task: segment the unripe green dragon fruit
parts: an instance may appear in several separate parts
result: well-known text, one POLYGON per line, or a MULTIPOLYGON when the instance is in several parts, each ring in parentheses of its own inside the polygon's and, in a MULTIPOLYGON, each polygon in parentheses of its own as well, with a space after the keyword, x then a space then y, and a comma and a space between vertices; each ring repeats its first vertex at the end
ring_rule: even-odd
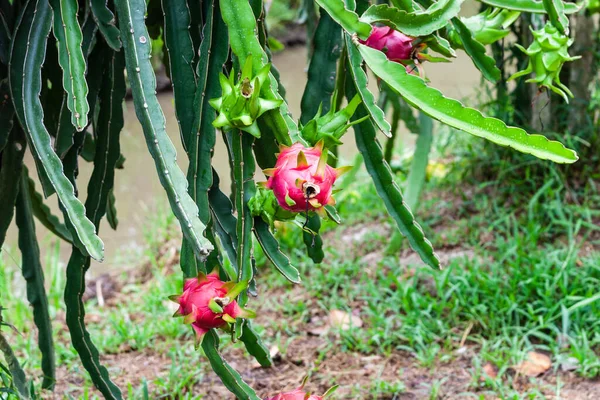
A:
MULTIPOLYGON (((464 24, 471 32, 474 39, 484 45, 488 45, 504 38, 510 33, 509 27, 519 18, 520 12, 511 10, 493 9, 488 9, 481 13, 467 18, 461 17, 461 20, 464 24)), ((463 48, 463 43, 455 28, 451 24, 448 27, 448 38, 455 47, 463 48)))
POLYGON ((573 42, 573 40, 559 32, 549 21, 545 27, 537 31, 532 30, 534 37, 533 43, 526 49, 518 44, 515 44, 518 48, 530 57, 529 63, 526 69, 516 73, 508 79, 511 80, 532 73, 536 74, 534 78, 530 78, 525 82, 533 82, 538 84, 542 88, 549 89, 558 94, 568 103, 568 97, 573 97, 572 93, 565 85, 560 82, 560 73, 564 63, 576 60, 581 56, 569 56, 568 49, 573 42))
POLYGON ((232 72, 228 79, 224 74, 220 74, 219 79, 222 91, 221 97, 209 100, 209 104, 218 112, 217 118, 213 122, 213 126, 220 129, 227 130, 236 128, 249 133, 258 138, 260 137, 260 131, 256 122, 261 115, 270 110, 278 108, 282 104, 283 100, 269 100, 260 97, 261 87, 268 82, 268 78, 271 65, 267 64, 259 70, 256 76, 252 76, 252 58, 248 57, 244 65, 239 81, 235 85, 234 81, 236 73, 232 72))

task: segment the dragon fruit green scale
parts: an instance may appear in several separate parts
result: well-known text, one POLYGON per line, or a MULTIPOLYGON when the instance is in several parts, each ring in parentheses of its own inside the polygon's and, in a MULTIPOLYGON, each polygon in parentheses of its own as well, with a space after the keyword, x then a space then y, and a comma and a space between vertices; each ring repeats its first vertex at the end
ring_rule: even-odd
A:
POLYGON ((516 73, 508 79, 511 80, 532 73, 536 74, 534 78, 530 78, 525 82, 532 82, 537 83, 540 87, 549 89, 558 94, 568 103, 568 97, 573 97, 572 93, 565 85, 560 82, 560 73, 565 62, 577 60, 581 56, 569 56, 568 49, 574 41, 560 32, 549 21, 545 27, 537 31, 532 30, 534 37, 533 43, 526 49, 516 43, 516 45, 519 49, 529 56, 530 60, 526 69, 516 73))
POLYGON ((249 133, 258 138, 260 137, 260 131, 256 122, 261 115, 270 110, 278 108, 282 104, 282 100, 269 100, 260 97, 261 87, 267 82, 270 69, 270 63, 259 70, 256 76, 252 76, 252 58, 248 57, 242 70, 241 76, 237 84, 233 83, 236 75, 233 71, 228 78, 223 74, 220 74, 219 80, 222 91, 221 97, 209 100, 209 104, 218 112, 217 118, 213 122, 213 126, 222 130, 239 129, 249 133))

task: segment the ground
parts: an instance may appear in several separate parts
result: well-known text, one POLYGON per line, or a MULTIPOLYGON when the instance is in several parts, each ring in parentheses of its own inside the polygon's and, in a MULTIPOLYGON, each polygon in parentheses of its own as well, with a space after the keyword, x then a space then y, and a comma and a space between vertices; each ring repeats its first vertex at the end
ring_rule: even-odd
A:
MULTIPOLYGON (((303 285, 293 286, 275 272, 257 251, 259 296, 250 303, 259 315, 253 323, 273 356, 273 367, 263 369, 245 351, 240 343, 231 343, 225 332, 221 336, 223 356, 262 397, 297 387, 305 375, 310 375, 306 388, 319 395, 335 384, 339 385, 333 399, 600 399, 600 360, 598 356, 600 305, 580 303, 596 294, 600 285, 600 263, 594 240, 580 232, 568 238, 548 239, 548 232, 534 224, 486 213, 489 204, 485 200, 471 201, 479 195, 474 187, 467 198, 446 188, 430 188, 419 216, 446 269, 437 272, 423 265, 404 242, 396 249, 386 248, 394 227, 381 206, 373 207, 376 194, 372 187, 358 184, 339 195, 347 205, 339 209, 345 223, 339 227, 325 226, 326 260, 319 266, 312 264, 297 241, 298 232, 288 226, 279 226, 281 244, 303 275, 303 285)), ((87 326, 102 355, 101 360, 127 398, 187 398, 232 399, 199 350, 195 351, 191 329, 170 316, 175 309, 166 297, 181 290, 176 227, 172 221, 161 221, 161 233, 147 248, 144 264, 93 277, 86 292, 87 326)), ((58 383, 54 393, 41 392, 44 399, 91 398, 98 397, 69 342, 62 309, 61 265, 51 262, 48 273, 52 286, 49 293, 59 360, 58 383)), ((30 375, 39 383, 39 361, 29 307, 18 289, 14 297, 5 300, 5 319, 14 324, 23 335, 9 334, 30 375)), ((17 282, 16 271, 6 262, 0 264, 0 282, 17 282)))

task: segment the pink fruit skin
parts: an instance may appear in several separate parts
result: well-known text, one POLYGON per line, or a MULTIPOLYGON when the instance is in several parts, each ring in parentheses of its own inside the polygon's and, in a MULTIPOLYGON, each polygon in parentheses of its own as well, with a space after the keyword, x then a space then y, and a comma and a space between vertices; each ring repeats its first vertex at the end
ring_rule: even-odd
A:
POLYGON ((327 204, 333 204, 332 189, 334 183, 339 174, 334 168, 326 164, 322 171, 317 171, 319 162, 322 151, 319 147, 307 148, 300 143, 295 143, 290 147, 284 148, 279 155, 271 176, 267 182, 266 187, 272 189, 281 207, 292 212, 304 212, 308 210, 316 210, 327 204), (318 193, 309 201, 304 190, 304 182, 318 188, 318 193), (298 165, 298 155, 302 150, 308 165, 298 165), (286 202, 286 194, 295 204, 291 205, 286 202))
POLYGON ((405 35, 389 27, 385 26, 381 27, 373 26, 370 36, 368 37, 366 41, 361 41, 359 42, 367 46, 384 52, 389 60, 397 62, 401 62, 413 59, 413 52, 414 48, 412 44, 414 40, 414 38, 405 35))
POLYGON ((270 398, 264 400, 322 400, 324 397, 313 395, 307 397, 307 393, 301 389, 297 389, 290 392, 282 393, 270 398))
POLYGON ((240 315, 241 310, 236 301, 232 299, 230 303, 223 307, 223 313, 218 314, 213 312, 209 307, 209 302, 215 298, 223 298, 227 296, 227 290, 222 287, 226 284, 219 279, 217 273, 210 273, 203 282, 196 278, 192 278, 185 281, 183 294, 179 298, 179 308, 177 312, 185 317, 193 312, 194 318, 192 325, 198 336, 201 336, 209 330, 213 328, 219 328, 227 323, 222 317, 225 313, 235 319, 240 315))

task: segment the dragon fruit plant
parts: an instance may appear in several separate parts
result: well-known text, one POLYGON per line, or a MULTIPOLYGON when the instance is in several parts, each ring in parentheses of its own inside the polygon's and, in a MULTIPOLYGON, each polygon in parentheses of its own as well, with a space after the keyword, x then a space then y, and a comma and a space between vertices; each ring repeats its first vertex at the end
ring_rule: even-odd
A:
MULTIPOLYGON (((52 390, 56 380, 53 336, 35 227, 35 219, 71 246, 72 252, 66 269, 65 310, 71 341, 97 389, 108 399, 122 399, 122 393, 104 367, 85 324, 85 305, 82 297, 91 260, 103 261, 105 247, 97 232, 104 217, 113 230, 118 223, 114 192, 115 170, 127 167, 120 146, 127 78, 137 115, 159 179, 182 230, 181 268, 186 281, 181 294, 174 298, 180 306, 176 314, 192 327, 211 366, 237 398, 256 400, 260 397, 220 355, 218 328, 240 342, 265 367, 272 365, 268 351, 250 321, 251 295, 259 295, 252 246, 259 246, 278 272, 294 283, 301 283, 300 273, 280 249, 275 233, 276 222, 299 225, 308 254, 316 263, 325 259, 319 229, 324 218, 340 223, 333 196, 344 167, 334 169, 336 149, 351 131, 372 181, 396 226, 425 263, 438 270, 440 262, 407 204, 385 157, 377 133, 392 137, 402 117, 410 122, 413 110, 444 125, 556 163, 575 163, 577 153, 539 134, 532 135, 444 96, 406 66, 423 61, 452 61, 457 49, 463 49, 488 81, 499 81, 502 73, 484 48, 506 36, 506 29, 524 14, 547 15, 549 22, 543 30, 535 30, 534 44, 521 43, 532 62, 521 74, 535 72, 534 82, 563 95, 569 90, 557 80, 562 63, 576 59, 567 53, 569 15, 579 10, 580 5, 559 1, 487 1, 488 10, 470 19, 459 18, 462 0, 428 0, 384 2, 345 0, 302 1, 303 15, 320 16, 313 32, 309 30, 310 62, 298 120, 291 115, 276 65, 272 63, 265 17, 267 9, 261 0, 124 0, 120 1, 34 0, 0 1, 0 247, 14 216, 17 224, 28 298, 32 306, 42 360, 41 387, 52 390), (172 84, 176 119, 189 168, 181 171, 157 96, 151 51, 162 44, 172 84), (211 158, 220 131, 227 147, 233 183, 231 197, 222 191, 211 158), (86 183, 78 175, 78 164, 92 162, 94 171, 86 183), (365 65, 379 79, 381 93, 370 90, 365 65), (45 201, 52 196, 59 200, 62 215, 53 215, 45 201), (256 182, 256 163, 269 178, 260 186, 256 182), (26 168, 23 161, 28 149, 36 162, 26 168), (76 188, 87 184, 87 198, 81 199, 76 188), (385 117, 386 104, 395 107, 392 118, 385 117), (38 176, 42 193, 38 192, 30 173, 38 176)), ((413 168, 416 176, 424 176, 428 150, 418 141, 413 168)), ((274 398, 285 399, 307 395, 300 389, 274 398)), ((25 378, 15 380, 19 392, 28 390, 25 378)), ((14 361, 17 376, 26 377, 14 361)))

